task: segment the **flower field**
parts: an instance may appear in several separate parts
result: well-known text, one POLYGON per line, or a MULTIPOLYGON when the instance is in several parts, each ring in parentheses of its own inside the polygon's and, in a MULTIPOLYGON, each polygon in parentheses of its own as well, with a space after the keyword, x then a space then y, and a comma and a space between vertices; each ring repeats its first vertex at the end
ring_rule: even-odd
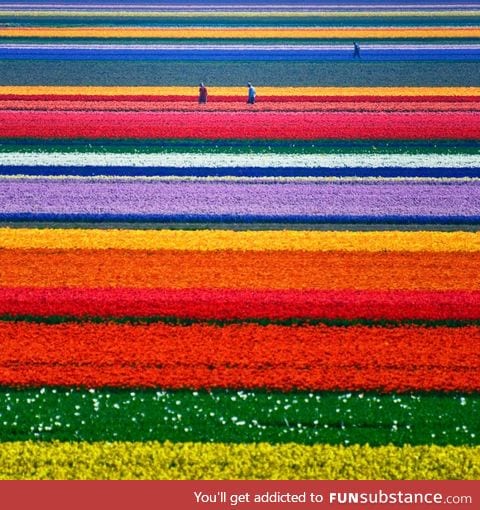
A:
POLYGON ((0 479, 480 479, 480 453, 480 31, 478 6, 449 2, 370 6, 355 0, 346 3, 244 2, 239 6, 219 1, 162 4, 152 1, 88 2, 54 1, 45 6, 35 1, 28 5, 0 2, 0 479), (198 104, 198 82, 205 81, 209 93, 208 104, 198 104), (257 103, 246 104, 248 80, 257 88, 257 103), (361 45, 360 59, 353 58, 353 39, 361 45))

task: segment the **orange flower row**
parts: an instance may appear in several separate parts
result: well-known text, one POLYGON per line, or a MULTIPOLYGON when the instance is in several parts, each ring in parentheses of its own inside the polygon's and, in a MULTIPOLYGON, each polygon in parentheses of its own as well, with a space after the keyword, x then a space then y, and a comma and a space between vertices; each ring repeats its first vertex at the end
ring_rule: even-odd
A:
POLYGON ((221 327, 199 324, 188 326, 175 326, 158 323, 147 325, 72 323, 54 325, 0 322, 0 383, 4 385, 62 385, 185 388, 207 388, 212 387, 332 390, 356 390, 404 391, 413 390, 479 391, 480 387, 480 354, 472 338, 479 336, 479 326, 424 328, 416 326, 391 328, 357 326, 347 327, 308 326, 292 328, 284 326, 232 325, 221 327))
POLYGON ((159 251, 123 250, 79 250, 14 249, 0 251, 0 287, 82 287, 92 288, 115 287, 155 288, 323 289, 328 290, 343 289, 376 290, 388 289, 419 290, 480 290, 478 271, 480 264, 480 253, 406 252, 317 252, 285 251, 263 252, 218 251, 208 252, 163 250, 159 251))

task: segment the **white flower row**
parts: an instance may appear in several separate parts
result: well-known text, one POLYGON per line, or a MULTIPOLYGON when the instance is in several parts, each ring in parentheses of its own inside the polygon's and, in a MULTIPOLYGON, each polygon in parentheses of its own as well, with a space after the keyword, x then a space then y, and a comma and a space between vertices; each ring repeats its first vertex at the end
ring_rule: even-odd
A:
POLYGON ((408 168, 480 168, 480 154, 347 154, 287 154, 279 153, 257 154, 199 153, 115 153, 73 152, 69 153, 53 152, 0 152, 0 166, 8 165, 17 166, 88 166, 172 167, 178 168, 199 167, 214 168, 227 167, 238 168, 247 167, 268 168, 283 167, 314 168, 318 167, 335 168, 362 167, 367 168, 403 167, 408 168))

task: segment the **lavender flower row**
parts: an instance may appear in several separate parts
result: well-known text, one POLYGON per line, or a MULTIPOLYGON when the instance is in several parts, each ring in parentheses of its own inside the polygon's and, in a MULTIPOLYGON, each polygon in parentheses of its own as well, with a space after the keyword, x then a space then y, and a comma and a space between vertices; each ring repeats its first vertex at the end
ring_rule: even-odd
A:
POLYGON ((22 180, 0 180, 0 214, 32 213, 37 214, 96 214, 143 215, 257 215, 274 216, 303 215, 318 217, 333 215, 368 216, 412 215, 431 216, 476 216, 480 214, 480 182, 456 183, 413 183, 409 182, 383 183, 252 183, 168 182, 108 181, 22 180))
POLYGON ((327 216, 371 217, 376 218, 396 216, 449 217, 476 217, 480 215, 480 183, 476 181, 470 182, 381 182, 318 183, 304 182, 288 183, 248 182, 179 182, 111 180, 105 181, 91 179, 82 181, 42 179, 34 180, 23 179, 11 180, 0 180, 0 215, 5 218, 15 215, 58 215, 159 216, 230 216, 294 217, 303 216, 320 219, 327 216))

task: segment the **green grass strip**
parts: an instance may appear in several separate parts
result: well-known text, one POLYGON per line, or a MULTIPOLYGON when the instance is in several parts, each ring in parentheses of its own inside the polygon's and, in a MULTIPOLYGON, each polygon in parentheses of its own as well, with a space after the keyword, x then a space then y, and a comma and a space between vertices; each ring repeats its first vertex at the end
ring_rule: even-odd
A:
MULTIPOLYGON (((208 26, 231 27, 339 27, 392 27, 415 26, 416 28, 437 26, 444 27, 472 26, 472 16, 436 17, 434 12, 431 16, 373 16, 344 17, 336 16, 318 16, 312 13, 307 17, 303 16, 296 16, 293 12, 289 17, 272 14, 268 17, 262 16, 240 16, 233 13, 228 16, 217 17, 213 16, 161 16, 137 16, 133 14, 127 17, 100 16, 90 17, 69 16, 68 14, 42 17, 15 15, 14 21, 15 25, 25 27, 29 26, 34 27, 124 27, 128 26, 141 27, 147 26, 164 27, 180 26, 189 27, 195 26, 204 27, 208 26)), ((1 15, 0 23, 12 24, 12 16, 1 15)))
POLYGON ((121 153, 125 152, 132 153, 207 153, 256 154, 260 153, 315 154, 389 154, 478 154, 480 150, 480 141, 474 140, 324 140, 231 140, 227 139, 223 140, 151 139, 144 140, 124 139, 117 140, 107 139, 76 140, 36 139, 0 139, 0 152, 48 152, 121 153))
POLYGON ((409 319, 396 320, 382 319, 367 319, 363 318, 351 319, 305 318, 272 319, 266 318, 220 319, 201 319, 164 316, 152 316, 144 317, 132 316, 112 317, 90 316, 65 316, 61 315, 45 316, 1 314, 0 321, 6 322, 22 322, 55 325, 69 323, 85 324, 86 323, 103 324, 107 323, 141 325, 160 323, 172 325, 185 326, 196 324, 206 324, 220 327, 238 324, 257 324, 261 326, 275 325, 290 326, 325 325, 329 326, 342 327, 362 326, 392 328, 413 325, 428 328, 444 327, 457 328, 469 326, 480 326, 480 319, 464 320, 447 319, 443 320, 409 319))
POLYGON ((196 86, 199 79, 203 79, 211 86, 242 86, 247 78, 259 88, 265 86, 332 86, 336 87, 419 86, 480 86, 479 62, 454 62, 450 61, 424 62, 334 62, 254 61, 234 62, 188 62, 127 60, 119 61, 89 61, 75 60, 53 61, 37 59, 23 60, 0 60, 0 85, 52 85, 119 86, 196 86))
POLYGON ((212 391, 187 391, 46 388, 34 389, 0 388, 0 441, 38 440, 87 441, 143 441, 158 440, 242 443, 256 442, 313 444, 317 443, 340 444, 401 445, 405 444, 480 445, 480 394, 428 394, 320 393, 216 390, 212 391))
POLYGON ((46 229, 118 229, 141 230, 203 230, 207 229, 215 230, 252 231, 275 230, 320 231, 443 231, 447 232, 460 231, 476 232, 480 230, 480 224, 466 224, 462 225, 436 224, 427 225, 423 224, 354 224, 344 223, 340 224, 318 223, 254 223, 182 223, 142 222, 104 222, 100 223, 90 222, 71 222, 27 221, 22 222, 0 221, 0 227, 46 229))

